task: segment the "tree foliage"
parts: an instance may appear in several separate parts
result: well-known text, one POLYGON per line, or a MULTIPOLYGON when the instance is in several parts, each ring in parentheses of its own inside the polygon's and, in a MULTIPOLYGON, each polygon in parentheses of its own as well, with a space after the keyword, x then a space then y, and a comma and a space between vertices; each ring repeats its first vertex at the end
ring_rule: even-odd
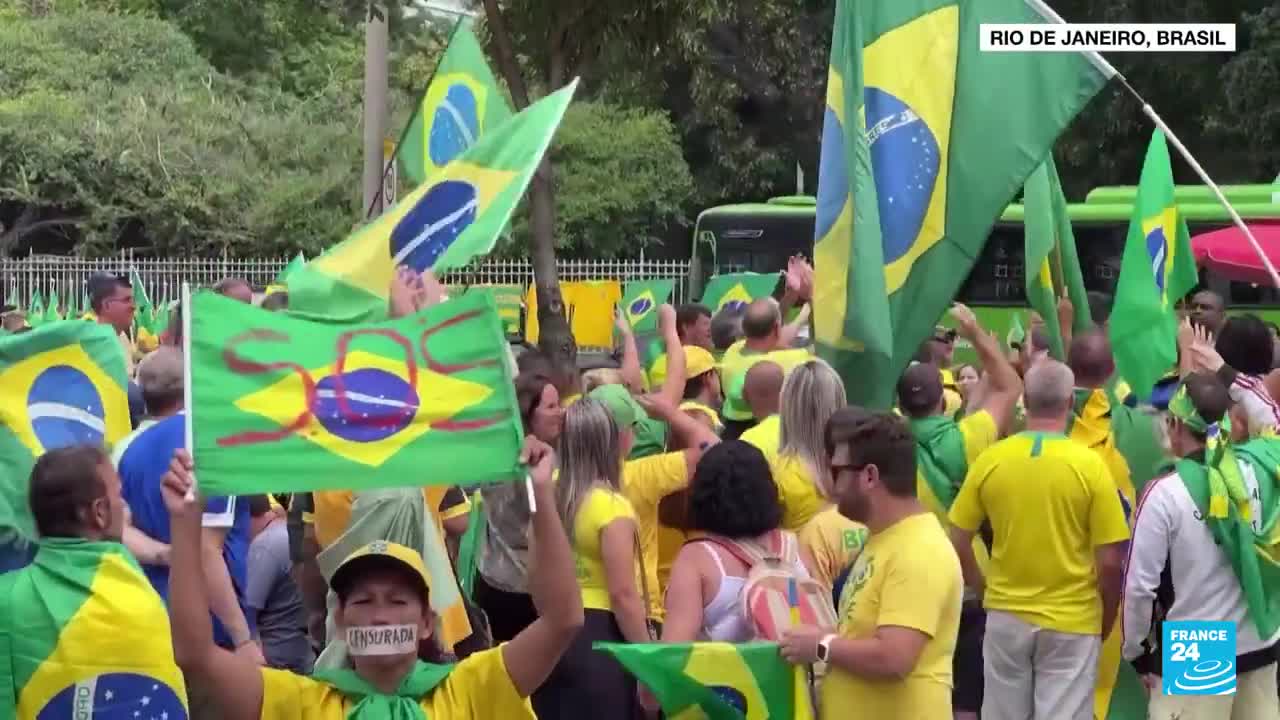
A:
POLYGON ((89 10, 40 18, 15 17, 0 28, 0 145, 6 151, 0 158, 0 249, 24 250, 37 240, 36 251, 106 252, 132 244, 160 254, 276 254, 301 246, 314 251, 335 241, 350 227, 357 168, 357 116, 325 90, 305 100, 267 87, 248 87, 219 73, 200 57, 189 38, 165 21, 89 10))
MULTIPOLYGON (((570 256, 611 257, 634 255, 642 249, 659 242, 662 231, 670 225, 684 225, 683 205, 692 188, 692 179, 670 121, 664 113, 597 102, 580 102, 570 105, 550 152, 557 168, 557 209, 555 239, 559 254, 570 256)), ((524 255, 532 237, 527 218, 521 213, 515 226, 514 243, 503 249, 509 254, 524 255)))

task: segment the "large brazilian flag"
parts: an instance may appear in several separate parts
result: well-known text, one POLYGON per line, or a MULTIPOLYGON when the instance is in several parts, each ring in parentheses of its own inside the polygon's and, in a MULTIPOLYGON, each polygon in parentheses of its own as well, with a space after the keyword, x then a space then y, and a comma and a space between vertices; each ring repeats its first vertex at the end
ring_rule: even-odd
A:
POLYGON ((815 234, 815 331, 819 353, 845 377, 850 402, 880 408, 890 407, 895 381, 956 294, 983 247, 992 225, 1035 167, 1043 161, 1059 134, 1105 83, 1107 76, 1079 53, 983 53, 979 48, 981 23, 1046 23, 1033 0, 900 0, 889 2, 837 1, 821 156, 815 234))
POLYGON ((127 376, 123 349, 113 330, 104 325, 76 320, 50 322, 26 333, 0 337, 0 571, 25 563, 30 557, 30 543, 35 534, 28 506, 29 477, 35 460, 49 450, 80 444, 108 446, 128 435, 131 429, 127 392, 127 376))

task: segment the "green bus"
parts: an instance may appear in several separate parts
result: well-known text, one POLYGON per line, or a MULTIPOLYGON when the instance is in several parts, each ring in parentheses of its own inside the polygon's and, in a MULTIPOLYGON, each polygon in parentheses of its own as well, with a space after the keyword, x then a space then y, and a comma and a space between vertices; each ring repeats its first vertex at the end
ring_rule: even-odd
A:
MULTIPOLYGON (((726 205, 707 209, 697 217, 691 261, 692 296, 697 297, 705 280, 715 274, 746 271, 769 272, 784 268, 789 257, 799 253, 812 258, 816 199, 807 195, 774 198, 767 202, 726 205)), ((985 327, 1004 338, 1017 314, 1026 325, 1023 207, 1011 204, 996 223, 982 252, 956 297, 974 309, 985 327)), ((1134 187, 1095 189, 1084 202, 1068 206, 1087 289, 1113 294, 1132 210, 1134 187)), ((1280 290, 1234 281, 1202 269, 1200 275, 1201 286, 1220 293, 1234 312, 1255 312, 1270 321, 1280 323, 1280 290)), ((1191 236, 1231 226, 1231 218, 1204 186, 1179 186, 1176 193, 1191 236)), ((1280 185, 1224 186, 1223 191, 1244 220, 1280 220, 1280 185)))

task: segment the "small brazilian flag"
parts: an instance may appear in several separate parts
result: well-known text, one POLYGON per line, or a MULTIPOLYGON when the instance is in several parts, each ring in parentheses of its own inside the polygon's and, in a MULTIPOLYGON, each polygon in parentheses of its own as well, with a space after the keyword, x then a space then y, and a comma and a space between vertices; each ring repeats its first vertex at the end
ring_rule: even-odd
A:
POLYGON ((707 307, 715 314, 724 309, 741 308, 755 300, 772 295, 779 282, 779 273, 768 274, 746 272, 712 277, 703 292, 701 303, 707 307))
POLYGON ((277 275, 272 284, 274 286, 282 286, 286 285, 288 278, 295 272, 306 264, 306 259, 301 250, 296 256, 287 263, 277 275))
POLYGON ((350 323, 386 317, 388 290, 398 266, 407 266, 418 272, 453 270, 490 251, 510 219, 550 143, 579 83, 576 79, 566 87, 538 101, 439 170, 376 220, 356 230, 354 234, 295 272, 288 280, 290 314, 350 323))
POLYGON ((317 323, 263 310, 204 290, 193 297, 192 332, 187 340, 194 401, 187 416, 192 425, 198 482, 206 495, 235 495, 339 489, 355 490, 441 483, 478 485, 515 479, 523 434, 513 387, 513 367, 492 297, 472 292, 408 317, 361 325, 317 323), (448 456, 450 473, 423 475, 424 466, 448 456))
POLYGON ((1118 375, 1127 381, 1136 395, 1145 401, 1150 396, 1155 385, 1177 360, 1177 320, 1174 305, 1199 282, 1186 221, 1177 208, 1169 151, 1163 133, 1157 129, 1153 133, 1144 162, 1125 245, 1109 326, 1109 332, 1118 375))
POLYGON ((667 718, 706 718, 710 720, 807 720, 813 718, 805 668, 790 665, 781 658, 777 644, 764 642, 739 644, 701 642, 681 644, 632 644, 596 643, 594 647, 611 655, 656 696, 667 718))
POLYGON ((27 324, 33 327, 39 326, 45 319, 45 310, 43 297, 39 290, 33 290, 27 305, 27 324))
POLYGON ((674 288, 674 280, 657 279, 629 282, 623 294, 622 309, 633 331, 637 333, 647 333, 657 330, 658 313, 657 309, 668 300, 674 288))
MULTIPOLYGON (((21 538, 35 537, 27 500, 30 471, 36 458, 48 450, 79 444, 110 446, 131 431, 127 394, 127 376, 123 350, 113 330, 96 323, 61 321, 44 325, 29 332, 0 338, 0 535, 0 556, 8 551, 6 544, 22 544, 21 538)), ((5 566, 4 557, 0 557, 0 568, 5 566)))
POLYGON ((512 117, 511 109, 486 61, 483 50, 468 21, 464 19, 457 26, 427 88, 413 114, 397 147, 397 156, 403 172, 414 185, 420 185, 478 142, 487 133, 496 129, 512 117))
POLYGON ((183 677, 174 660, 170 625, 165 606, 130 553, 120 543, 46 537, 30 566, 0 575, 0 676, 0 718, 160 718, 186 720, 187 700, 183 677))

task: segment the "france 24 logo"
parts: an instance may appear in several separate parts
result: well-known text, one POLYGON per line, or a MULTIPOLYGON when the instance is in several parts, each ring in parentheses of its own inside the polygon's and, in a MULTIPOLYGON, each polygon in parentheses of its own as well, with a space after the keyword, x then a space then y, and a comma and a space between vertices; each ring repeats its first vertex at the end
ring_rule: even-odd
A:
POLYGON ((1163 693, 1167 695, 1227 695, 1236 693, 1236 629, 1234 623, 1210 621, 1165 621, 1163 625, 1162 659, 1163 693))

